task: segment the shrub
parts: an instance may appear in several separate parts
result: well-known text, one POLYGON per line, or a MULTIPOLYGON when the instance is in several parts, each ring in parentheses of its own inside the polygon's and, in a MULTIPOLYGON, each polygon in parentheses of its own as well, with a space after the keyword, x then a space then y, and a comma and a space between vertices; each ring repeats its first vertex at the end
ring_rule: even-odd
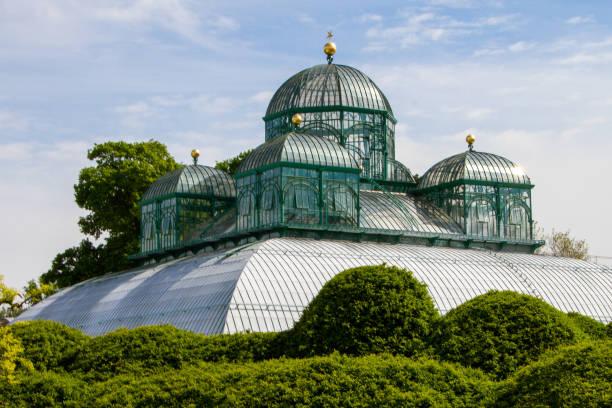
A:
POLYGON ((32 321, 18 322, 10 326, 11 333, 20 340, 25 350, 24 354, 33 364, 36 369, 41 370, 60 368, 65 368, 74 358, 79 349, 91 339, 80 331, 54 321, 34 320, 32 321))
POLYGON ((495 407, 539 406, 570 407, 612 407, 612 365, 612 340, 586 342, 552 351, 546 354, 538 361, 522 369, 499 386, 495 407))
POLYGON ((543 301, 530 296, 508 291, 492 291, 477 297, 452 310, 441 319, 437 338, 435 342, 439 354, 443 359, 460 363, 466 366, 482 369, 502 379, 521 366, 535 359, 545 351, 560 345, 573 343, 579 335, 567 316, 543 301))
POLYGON ((293 329, 283 334, 287 354, 297 356, 325 355, 335 350, 350 355, 387 352, 409 355, 415 355, 426 352, 428 348, 427 338, 431 333, 433 324, 439 316, 425 285, 414 278, 411 272, 395 267, 381 265, 359 267, 342 272, 326 283, 304 312, 302 316, 293 329))
POLYGON ((108 334, 94 338, 82 350, 73 365, 74 369, 102 376, 139 369, 172 368, 181 368, 184 364, 202 361, 214 362, 219 361, 238 362, 262 360, 272 353, 270 350, 277 333, 257 333, 207 336, 167 326, 147 326, 134 329, 120 329, 108 334))
MULTIPOLYGON (((20 341, 13 336, 7 327, 0 327, 0 388, 12 383, 15 381, 15 372, 18 366, 24 362, 23 354, 24 349, 20 341)), ((25 360, 26 364, 30 363, 25 360)))
POLYGON ((568 318, 573 322, 573 324, 589 337, 593 339, 606 339, 606 325, 590 317, 574 312, 569 312, 571 313, 567 313, 568 318))
POLYGON ((344 357, 337 355, 294 360, 285 359, 239 365, 233 364, 203 364, 199 367, 188 367, 147 376, 122 375, 91 387, 92 406, 217 406, 246 407, 313 406, 399 406, 413 407, 438 406, 468 407, 480 405, 490 392, 492 384, 479 372, 429 360, 414 361, 408 358, 390 356, 344 357))
POLYGON ((60 407, 76 407, 91 406, 90 400, 86 396, 88 389, 88 384, 81 380, 65 373, 49 371, 43 372, 33 372, 27 375, 19 375, 18 382, 6 387, 0 388, 0 406, 5 407, 41 408, 60 407))

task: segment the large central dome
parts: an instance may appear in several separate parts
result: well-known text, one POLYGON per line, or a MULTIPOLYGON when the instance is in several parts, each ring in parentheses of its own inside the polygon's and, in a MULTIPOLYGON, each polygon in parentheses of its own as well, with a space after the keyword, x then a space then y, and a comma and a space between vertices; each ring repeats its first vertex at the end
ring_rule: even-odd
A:
POLYGON ((270 119, 291 111, 305 112, 327 108, 341 109, 346 108, 355 108, 383 112, 393 117, 393 113, 390 105, 384 94, 370 78, 360 71, 349 66, 332 64, 321 64, 301 71, 290 78, 276 91, 268 106, 265 119, 270 119))

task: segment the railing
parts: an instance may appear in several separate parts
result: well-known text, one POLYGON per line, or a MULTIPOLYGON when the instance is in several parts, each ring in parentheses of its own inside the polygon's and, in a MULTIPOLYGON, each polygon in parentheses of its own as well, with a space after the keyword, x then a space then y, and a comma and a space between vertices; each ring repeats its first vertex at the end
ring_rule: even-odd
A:
POLYGON ((612 267, 612 256, 611 256, 590 255, 589 255, 587 259, 589 261, 596 264, 605 266, 610 267, 612 267))

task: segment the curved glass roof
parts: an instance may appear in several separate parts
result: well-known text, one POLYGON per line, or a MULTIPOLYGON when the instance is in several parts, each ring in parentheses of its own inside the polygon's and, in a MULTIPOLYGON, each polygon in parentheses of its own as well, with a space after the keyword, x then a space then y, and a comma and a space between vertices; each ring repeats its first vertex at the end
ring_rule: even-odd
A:
POLYGON ((231 175, 222 171, 207 166, 197 165, 188 165, 167 174, 155 181, 144 194, 142 198, 143 201, 149 200, 175 193, 184 193, 197 194, 222 198, 232 198, 236 197, 235 182, 231 175))
POLYGON ((306 108, 336 107, 357 108, 379 111, 384 111, 393 116, 391 107, 386 97, 373 81, 362 72, 349 66, 332 64, 321 64, 301 71, 290 78, 276 91, 269 104, 266 113, 266 118, 288 111, 306 108))
POLYGON ((443 314, 462 303, 490 290, 510 290, 538 297, 564 312, 578 312, 605 323, 612 320, 612 270, 589 262, 557 257, 503 253, 493 253, 488 251, 363 242, 333 241, 289 238, 276 238, 210 255, 202 254, 161 264, 95 278, 65 289, 26 310, 16 320, 48 319, 58 321, 93 335, 103 334, 121 327, 130 328, 155 324, 171 324, 177 327, 205 334, 278 331, 290 329, 324 284, 338 273, 353 267, 386 263, 411 270, 418 279, 426 284, 436 306, 443 314))
POLYGON ((255 148, 240 165, 237 173, 242 173, 276 163, 286 162, 331 167, 355 169, 360 169, 350 152, 334 141, 323 137, 305 132, 290 132, 271 140, 255 148))
POLYGON ((419 189, 424 189, 441 185, 465 181, 516 184, 522 184, 527 186, 531 186, 531 182, 524 169, 519 165, 503 157, 493 154, 470 150, 445 159, 432 166, 421 178, 419 184, 419 189))

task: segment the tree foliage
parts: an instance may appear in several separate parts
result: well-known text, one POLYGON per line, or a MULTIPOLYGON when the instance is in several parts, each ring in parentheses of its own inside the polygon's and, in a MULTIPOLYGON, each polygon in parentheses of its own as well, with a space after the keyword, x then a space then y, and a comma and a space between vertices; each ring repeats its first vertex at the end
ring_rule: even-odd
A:
POLYGON ((43 275, 44 282, 56 282, 61 288, 98 275, 127 268, 133 265, 127 260, 128 255, 138 251, 139 223, 139 202, 142 195, 153 182, 163 175, 179 167, 164 145, 152 140, 147 142, 108 142, 94 145, 88 152, 88 159, 95 162, 94 166, 87 167, 81 170, 78 182, 74 187, 76 203, 88 213, 78 221, 82 232, 97 239, 105 234, 106 238, 103 244, 95 245, 86 238, 78 246, 70 248, 56 256, 49 271, 43 275))
POLYGON ((0 387, 6 386, 7 382, 9 384, 15 382, 15 371, 20 358, 24 350, 19 340, 13 337, 11 333, 7 327, 0 327, 0 387))
POLYGON ((441 319, 436 344, 439 355, 446 360, 481 369, 502 379, 520 367, 534 360, 547 350, 561 345, 574 343, 581 336, 581 332, 574 326, 566 315, 543 301, 530 296, 508 291, 491 291, 486 294, 476 297, 453 309, 441 319))
POLYGON ((554 256, 566 257, 584 260, 586 260, 588 256, 588 246, 586 241, 574 238, 570 235, 570 231, 562 232, 557 232, 553 231, 548 243, 550 253, 554 256))
POLYGON ((54 284, 50 284, 30 279, 21 292, 10 287, 3 282, 4 278, 0 274, 0 318, 11 317, 15 317, 29 307, 39 302, 56 292, 57 288, 54 284))
POLYGON ((216 162, 215 167, 216 169, 224 171, 231 175, 235 175, 239 167, 242 162, 252 151, 252 149, 250 149, 240 153, 236 156, 222 161, 220 162, 216 162))
POLYGON ((302 316, 293 329, 285 334, 288 345, 288 352, 298 355, 320 355, 336 351, 352 355, 385 352, 413 355, 424 353, 428 350, 428 339, 438 315, 426 286, 413 277, 412 273, 397 267, 381 265, 360 267, 347 270, 337 275, 326 283, 304 312, 302 316))

